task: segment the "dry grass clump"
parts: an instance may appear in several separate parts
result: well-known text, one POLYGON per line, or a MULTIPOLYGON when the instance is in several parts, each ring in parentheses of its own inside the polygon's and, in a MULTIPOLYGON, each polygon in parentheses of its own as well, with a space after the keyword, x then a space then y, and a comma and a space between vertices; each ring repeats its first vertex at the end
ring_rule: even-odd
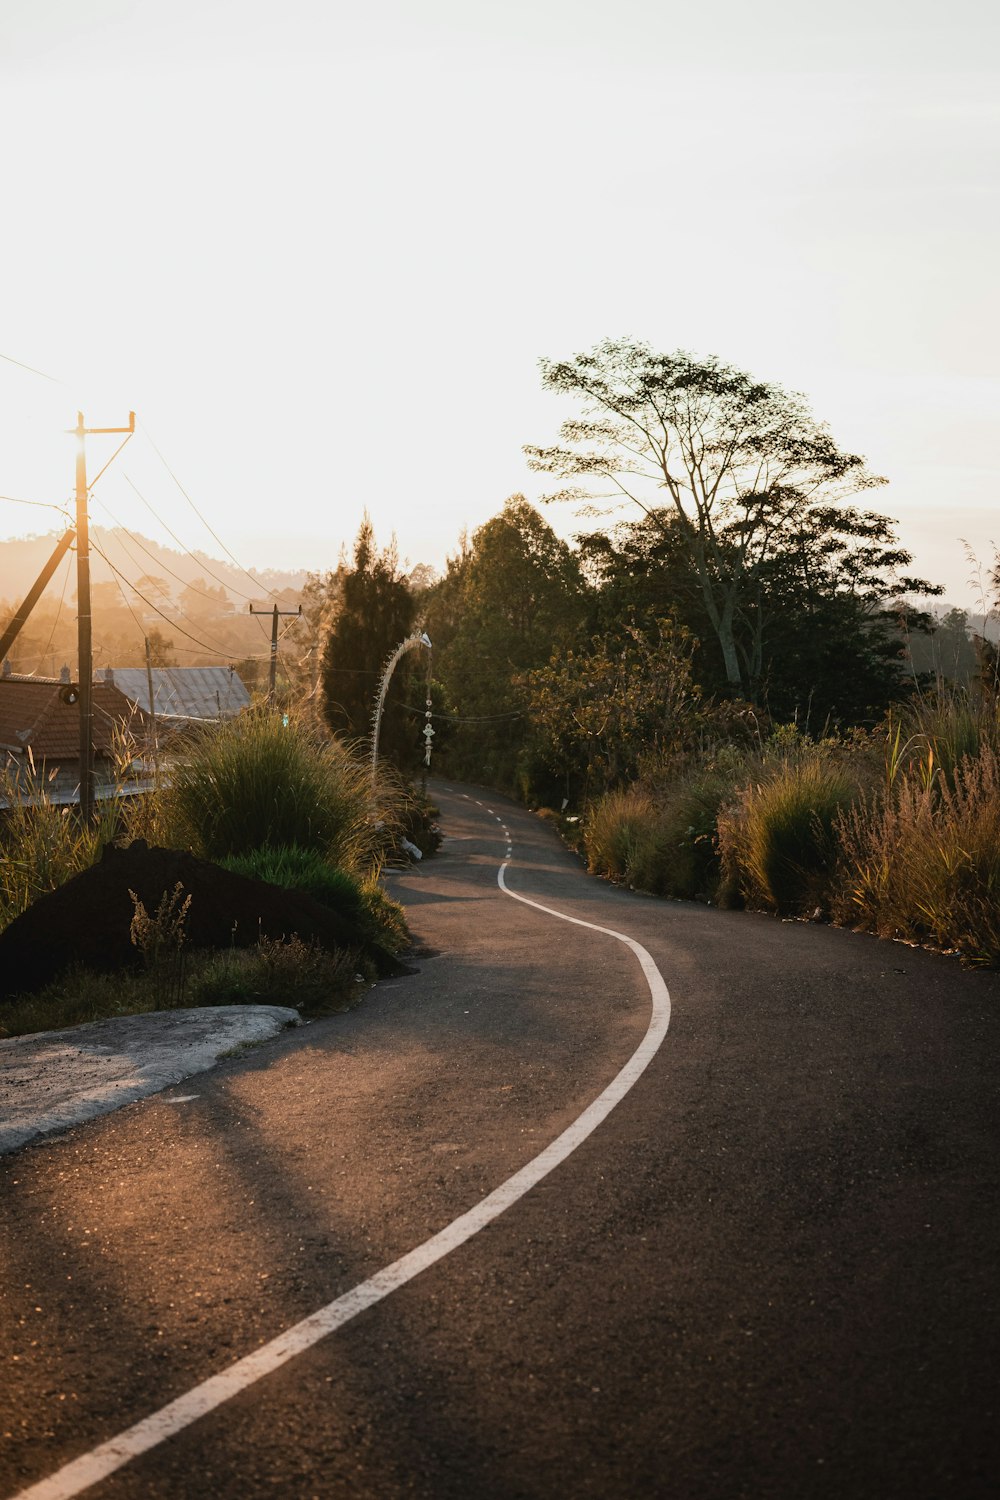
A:
POLYGON ((859 794, 858 783, 847 767, 814 753, 764 768, 765 775, 744 785, 733 802, 720 815, 718 823, 719 848, 730 901, 738 893, 745 900, 783 914, 799 914, 827 904, 831 879, 838 855, 837 826, 859 794))
POLYGON ((95 820, 89 827, 82 822, 77 808, 56 805, 49 799, 46 781, 40 776, 29 779, 14 776, 6 768, 0 773, 0 820, 0 931, 39 897, 51 891, 95 862, 103 845, 113 837, 119 823, 113 803, 98 802, 95 820))
POLYGON ((994 967, 1000 964, 1000 757, 990 744, 982 744, 977 754, 959 761, 949 777, 912 774, 901 777, 887 796, 859 804, 842 819, 839 829, 842 852, 835 914, 840 921, 860 925, 885 937, 899 937, 957 951, 966 963, 994 967))

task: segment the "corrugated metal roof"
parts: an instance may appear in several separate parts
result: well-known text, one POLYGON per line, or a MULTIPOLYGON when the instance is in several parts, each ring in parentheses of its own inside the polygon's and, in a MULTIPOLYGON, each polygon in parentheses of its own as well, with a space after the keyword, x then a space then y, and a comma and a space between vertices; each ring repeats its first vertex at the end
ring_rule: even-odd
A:
MULTIPOLYGON (((152 668, 154 706, 157 717, 175 717, 204 720, 234 717, 250 704, 250 696, 237 672, 227 667, 152 668)), ((115 686, 144 711, 149 712, 149 694, 146 668, 113 668, 111 679, 115 686)))

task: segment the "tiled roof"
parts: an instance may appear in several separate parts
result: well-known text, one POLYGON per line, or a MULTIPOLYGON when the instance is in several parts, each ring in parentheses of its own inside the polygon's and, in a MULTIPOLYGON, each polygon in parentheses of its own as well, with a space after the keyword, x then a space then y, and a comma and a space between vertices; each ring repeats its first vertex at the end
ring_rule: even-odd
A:
MULTIPOLYGON (((22 753, 30 747, 35 763, 70 760, 79 758, 79 706, 62 702, 59 692, 62 685, 58 680, 8 676, 0 678, 0 748, 22 753)), ((145 727, 145 717, 117 687, 95 681, 92 694, 93 724, 93 744, 95 756, 109 756, 112 752, 114 735, 119 726, 131 726, 135 733, 145 727)))
MULTIPOLYGON (((237 672, 226 666, 183 668, 152 668, 155 713, 160 717, 174 717, 198 719, 211 719, 235 717, 250 704, 250 696, 237 672)), ((112 680, 130 700, 146 712, 149 708, 149 692, 146 668, 113 668, 112 680)))

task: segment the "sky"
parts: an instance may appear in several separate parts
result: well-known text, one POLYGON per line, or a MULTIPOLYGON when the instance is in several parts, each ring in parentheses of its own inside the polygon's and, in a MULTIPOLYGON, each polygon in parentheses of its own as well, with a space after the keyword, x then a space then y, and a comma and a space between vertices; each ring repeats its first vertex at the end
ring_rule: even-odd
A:
MULTIPOLYGON (((0 8, 0 267, 0 494, 62 506, 72 497, 75 411, 91 426, 122 426, 135 409, 139 431, 94 489, 93 519, 169 541, 156 515, 189 547, 221 555, 216 538, 246 566, 332 568, 368 509, 381 542, 396 534, 402 558, 437 566, 513 492, 537 501, 547 482, 527 469, 521 445, 551 443, 570 408, 541 388, 537 364, 621 335, 724 360, 805 395, 837 440, 891 480, 874 502, 896 520, 917 572, 945 585, 949 600, 976 607, 965 543, 985 567, 999 538, 997 413, 1000 406, 1000 8, 983 0, 845 0, 822 8, 793 0, 420 0, 271 0, 4 0, 0 8)), ((0 500, 0 539, 58 527, 58 513, 0 500)), ((111 437, 87 439, 91 477, 114 451, 111 437)), ((544 511, 563 536, 584 526, 563 508, 544 511)))

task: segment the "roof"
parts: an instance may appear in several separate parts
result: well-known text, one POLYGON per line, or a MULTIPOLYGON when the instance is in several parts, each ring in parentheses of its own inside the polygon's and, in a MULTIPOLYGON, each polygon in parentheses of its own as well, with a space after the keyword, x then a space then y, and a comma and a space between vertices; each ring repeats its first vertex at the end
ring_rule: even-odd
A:
MULTIPOLYGON (((63 702, 59 689, 67 685, 57 679, 29 678, 11 675, 0 677, 0 748, 20 754, 30 749, 35 762, 79 759, 80 717, 78 705, 63 702)), ((95 756, 111 756, 116 731, 122 726, 144 727, 145 716, 137 713, 134 704, 113 685, 96 681, 92 688, 93 744, 95 756)))
MULTIPOLYGON (((217 667, 152 668, 154 707, 157 718, 213 719, 235 717, 250 704, 250 696, 238 673, 232 668, 217 667)), ((130 700, 145 712, 149 711, 149 692, 146 668, 112 668, 111 680, 130 700)))

